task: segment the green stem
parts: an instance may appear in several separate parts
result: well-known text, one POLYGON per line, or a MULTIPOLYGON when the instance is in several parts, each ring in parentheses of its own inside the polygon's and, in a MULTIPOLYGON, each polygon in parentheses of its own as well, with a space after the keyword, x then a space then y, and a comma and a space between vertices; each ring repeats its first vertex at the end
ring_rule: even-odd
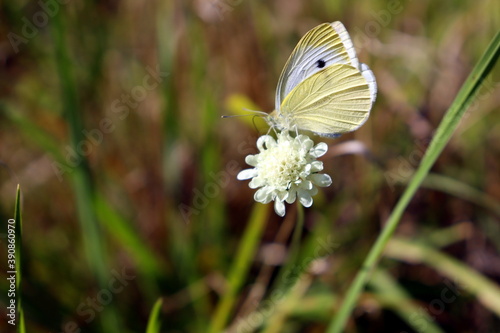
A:
POLYGON ((297 219, 288 252, 288 256, 279 272, 277 277, 273 283, 272 290, 279 290, 284 294, 295 284, 295 280, 298 276, 297 266, 302 267, 296 264, 299 258, 300 242, 301 238, 304 224, 304 209, 302 205, 297 201, 297 219))
MULTIPOLYGON (((289 254, 285 264, 280 271, 278 276, 276 286, 273 290, 282 296, 281 300, 287 300, 287 297, 290 297, 290 291, 297 283, 297 281, 307 267, 303 265, 298 265, 298 261, 300 250, 300 244, 304 226, 304 208, 297 200, 297 220, 291 243, 290 242, 289 254)), ((277 332, 283 321, 283 314, 279 314, 273 316, 264 328, 263 333, 277 332)))
POLYGON ((333 319, 330 324, 327 331, 329 333, 341 332, 360 295, 380 257, 387 243, 392 236, 398 225, 400 219, 404 211, 436 160, 444 148, 460 121, 467 108, 473 100, 482 82, 494 66, 500 54, 500 31, 494 38, 486 51, 471 73, 459 92, 453 103, 445 115, 426 153, 423 158, 421 163, 389 218, 382 232, 370 251, 361 268, 348 290, 344 301, 338 313, 333 319))
POLYGON ((227 288, 224 294, 218 304, 210 327, 208 333, 220 333, 226 324, 231 313, 235 302, 237 293, 243 284, 253 259, 262 234, 269 211, 267 205, 255 204, 250 220, 245 232, 240 246, 233 262, 229 275, 227 288))
POLYGON ((297 221, 290 246, 289 255, 287 262, 286 269, 290 266, 295 264, 299 255, 301 237, 303 232, 304 224, 304 209, 302 205, 297 200, 297 221))

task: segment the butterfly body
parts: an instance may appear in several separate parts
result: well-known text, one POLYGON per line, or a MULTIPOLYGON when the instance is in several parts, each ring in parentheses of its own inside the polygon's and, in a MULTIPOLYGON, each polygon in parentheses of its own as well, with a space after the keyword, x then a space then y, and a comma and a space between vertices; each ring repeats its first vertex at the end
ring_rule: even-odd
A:
POLYGON ((358 128, 366 121, 376 97, 377 90, 374 75, 367 65, 359 63, 352 43, 346 30, 340 22, 322 24, 311 30, 300 40, 286 63, 279 80, 276 93, 275 109, 267 118, 268 124, 281 130, 304 130, 311 131, 321 136, 335 137, 358 128))

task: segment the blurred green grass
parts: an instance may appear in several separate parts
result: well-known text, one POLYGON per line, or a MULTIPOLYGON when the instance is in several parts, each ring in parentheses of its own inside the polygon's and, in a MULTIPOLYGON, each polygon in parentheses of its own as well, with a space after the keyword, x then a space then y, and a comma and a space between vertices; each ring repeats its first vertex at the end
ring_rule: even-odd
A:
MULTIPOLYGON (((442 118, 468 74, 500 26, 500 4, 495 1, 358 1, 354 2, 197 0, 141 3, 73 2, 58 5, 59 11, 15 52, 7 37, 10 32, 22 36, 25 16, 30 22, 41 7, 37 2, 2 2, 0 28, 2 32, 0 90, 0 159, 16 174, 15 178, 4 171, 0 190, 2 223, 12 215, 17 181, 23 187, 23 305, 27 332, 61 332, 72 321, 85 332, 144 332, 156 299, 164 298, 159 316, 162 332, 206 332, 219 300, 225 296, 227 279, 253 207, 253 194, 245 182, 236 181, 236 173, 245 167, 244 156, 255 151, 255 138, 268 130, 261 124, 245 123, 243 119, 219 119, 222 114, 233 114, 243 107, 272 111, 276 81, 288 56, 302 34, 319 23, 340 20, 347 26, 361 59, 375 72, 380 92, 370 119, 362 128, 337 140, 326 140, 330 146, 356 138, 370 151, 371 157, 349 155, 322 158, 327 172, 332 176, 333 185, 319 193, 312 208, 306 210, 300 262, 314 254, 320 240, 328 235, 337 246, 328 256, 315 261, 315 269, 304 276, 288 302, 277 302, 270 312, 266 306, 279 271, 266 249, 270 246, 285 250, 288 240, 286 228, 294 224, 269 214, 256 257, 236 296, 230 324, 237 328, 238 320, 263 318, 262 327, 280 327, 280 332, 322 332, 339 306, 346 290, 402 192, 442 118), (111 292, 112 300, 103 298, 115 271, 125 268, 135 276, 118 292, 111 292), (70 166, 69 152, 85 141, 90 151, 76 167, 70 166), (158 68, 169 74, 152 90, 145 89, 144 79, 158 68), (99 298, 103 301, 89 321, 87 298, 99 298), (81 131, 101 130, 103 140, 95 145, 81 131), (107 118, 113 129, 105 132, 101 122, 107 118), (59 178, 53 163, 66 166, 59 178), (234 96, 245 96, 250 102, 234 102, 234 96), (260 290, 263 294, 253 302, 249 295, 260 290), (88 221, 77 212, 94 216, 88 221), (74 179, 84 174, 78 186, 74 179)), ((443 258, 453 258, 496 285, 500 282, 497 208, 500 198, 499 77, 498 67, 487 81, 431 172, 438 177, 417 192, 402 219, 397 235, 425 242, 433 233, 464 221, 470 226, 466 235, 437 249, 443 258)), ((424 331, 420 314, 427 313, 442 331, 492 332, 500 328, 499 318, 472 293, 464 290, 437 315, 432 307, 448 280, 453 278, 434 268, 425 258, 413 263, 385 258, 380 263, 380 275, 364 293, 345 331, 350 332, 377 332, 424 331), (392 296, 411 306, 408 318, 396 308, 392 296)), ((0 292, 0 304, 4 304, 8 296, 0 292)), ((0 331, 12 329, 2 320, 0 331)))

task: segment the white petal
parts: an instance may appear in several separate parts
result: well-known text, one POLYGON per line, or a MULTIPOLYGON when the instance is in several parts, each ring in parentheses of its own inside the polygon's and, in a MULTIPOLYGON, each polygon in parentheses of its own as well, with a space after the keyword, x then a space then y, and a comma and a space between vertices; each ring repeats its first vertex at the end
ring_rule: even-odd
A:
POLYGON ((275 147, 277 144, 276 140, 272 137, 268 135, 265 142, 266 144, 267 149, 269 149, 275 147))
POLYGON ((285 206, 283 202, 278 200, 275 200, 275 204, 274 207, 276 214, 277 214, 282 217, 284 216, 286 212, 285 210, 285 206))
POLYGON ((264 135, 260 137, 259 137, 257 141, 257 146, 260 152, 270 148, 275 146, 276 144, 276 142, 273 137, 272 137, 268 135, 264 135))
POLYGON ((314 174, 310 175, 308 179, 309 179, 316 185, 322 187, 326 187, 331 185, 332 184, 332 180, 330 176, 327 174, 314 174))
POLYGON ((261 177, 255 177, 250 181, 249 186, 249 187, 253 189, 264 186, 266 183, 265 179, 261 177))
POLYGON ((323 169, 323 162, 319 161, 314 161, 310 163, 311 165, 311 172, 315 172, 322 171, 323 169))
POLYGON ((313 187, 313 183, 311 181, 307 180, 305 181, 304 181, 300 184, 300 188, 304 190, 311 190, 313 187))
POLYGON ((258 155, 247 155, 245 159, 245 161, 248 165, 255 166, 253 167, 257 166, 258 160, 258 155))
POLYGON ((311 196, 308 191, 300 190, 299 189, 298 194, 299 200, 301 204, 305 207, 309 207, 312 205, 313 201, 312 197, 311 196))
POLYGON ((317 158, 324 155, 327 151, 328 150, 328 146, 326 143, 322 142, 320 142, 312 149, 311 154, 312 155, 317 158))
POLYGON ((255 192, 254 196, 254 200, 265 204, 269 203, 273 198, 272 199, 272 194, 267 187, 263 187, 255 192))
POLYGON ((318 189, 317 187, 313 187, 309 192, 310 195, 313 196, 317 194, 318 193, 318 189))
POLYGON ((303 172, 308 174, 312 173, 311 172, 312 165, 310 164, 306 164, 303 169, 303 172))
POLYGON ((284 131, 280 133, 279 132, 278 138, 278 142, 281 143, 285 142, 290 141, 292 140, 291 136, 290 136, 288 131, 284 131))
POLYGON ((256 176, 257 176, 257 169, 253 168, 254 169, 247 169, 243 170, 238 173, 237 178, 239 180, 244 180, 252 178, 256 176))
POLYGON ((300 135, 296 137, 294 141, 295 146, 300 147, 300 149, 306 152, 308 152, 314 144, 314 143, 308 136, 304 135, 300 135))
POLYGON ((307 140, 313 141, 306 135, 302 134, 301 134, 295 138, 295 140, 301 143, 303 143, 307 140))
POLYGON ((289 204, 293 204, 291 203, 295 202, 297 196, 297 192, 295 188, 293 188, 289 190, 289 193, 286 199, 286 202, 289 204))
POLYGON ((286 191, 282 191, 278 192, 277 197, 276 201, 277 200, 283 201, 288 198, 289 192, 285 190, 286 191))

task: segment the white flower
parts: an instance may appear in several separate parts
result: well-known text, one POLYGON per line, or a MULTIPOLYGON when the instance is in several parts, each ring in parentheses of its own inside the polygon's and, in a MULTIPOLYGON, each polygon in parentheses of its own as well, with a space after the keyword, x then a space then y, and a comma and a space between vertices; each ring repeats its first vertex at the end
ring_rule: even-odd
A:
POLYGON ((313 142, 307 135, 299 135, 293 138, 286 130, 278 134, 277 142, 273 137, 266 135, 262 136, 256 141, 260 153, 255 155, 248 155, 245 160, 247 164, 255 168, 242 170, 236 177, 240 180, 252 179, 249 184, 249 188, 259 188, 254 195, 255 201, 266 204, 274 200, 274 208, 276 213, 281 216, 285 216, 285 201, 291 205, 297 198, 304 207, 310 207, 313 202, 312 196, 318 192, 316 186, 326 187, 333 183, 329 175, 317 173, 323 170, 323 162, 315 160, 326 153, 328 148, 325 143, 320 143, 313 147, 313 142))

